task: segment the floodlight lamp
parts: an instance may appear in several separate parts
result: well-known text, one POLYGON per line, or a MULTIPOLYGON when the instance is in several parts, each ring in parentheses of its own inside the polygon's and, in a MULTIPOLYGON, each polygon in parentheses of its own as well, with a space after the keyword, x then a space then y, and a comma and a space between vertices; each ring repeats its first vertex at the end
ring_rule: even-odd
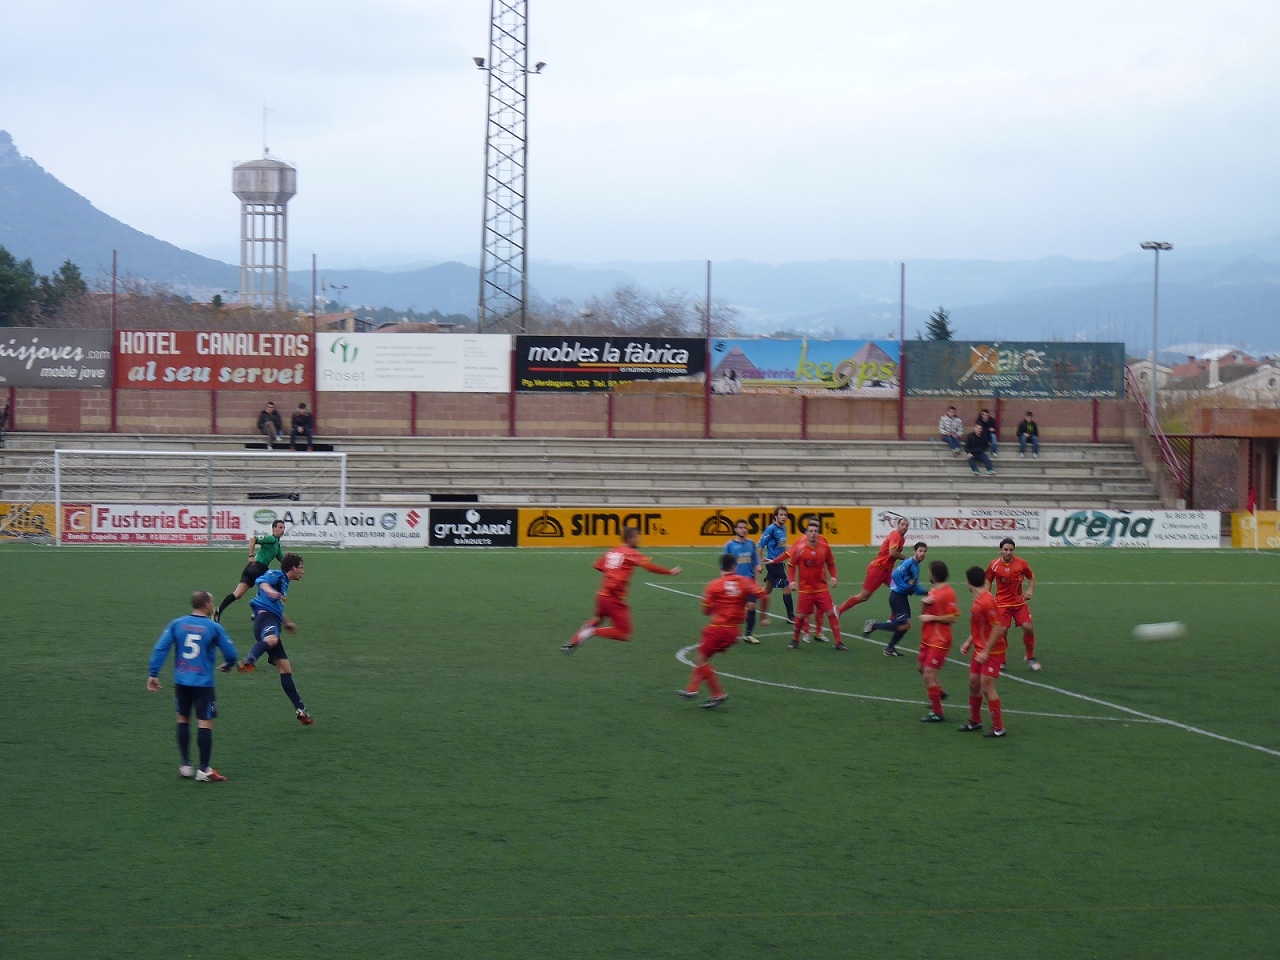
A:
POLYGON ((473 60, 478 69, 485 69, 486 65, 485 57, 475 56, 473 60))
POLYGON ((546 64, 545 62, 540 61, 535 64, 535 73, 541 73, 546 64))

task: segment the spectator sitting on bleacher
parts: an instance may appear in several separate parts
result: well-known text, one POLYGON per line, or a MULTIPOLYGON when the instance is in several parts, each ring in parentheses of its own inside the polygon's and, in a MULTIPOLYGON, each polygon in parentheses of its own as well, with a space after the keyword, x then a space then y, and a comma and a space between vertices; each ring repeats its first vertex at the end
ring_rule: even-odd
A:
POLYGON ((993 458, 998 456, 998 427, 996 419, 990 412, 988 408, 982 408, 974 423, 982 425, 983 429, 989 440, 991 454, 993 458))
POLYGON ((978 468, 979 464, 985 465, 988 475, 992 475, 995 471, 988 454, 989 440, 981 424, 975 424, 972 432, 965 438, 964 448, 967 455, 970 468, 976 476, 979 472, 978 468))
POLYGON ((266 439, 269 445, 273 445, 279 437, 283 430, 281 417, 273 402, 268 401, 257 419, 257 429, 266 439))
POLYGON ((1031 443, 1033 458, 1038 459, 1039 441, 1039 429, 1031 411, 1027 411, 1024 420, 1019 423, 1016 433, 1020 451, 1020 457, 1025 458, 1027 444, 1031 443))
POLYGON ((949 406, 944 414, 939 420, 938 428, 941 439, 946 443, 953 453, 959 455, 963 433, 963 421, 958 417, 955 406, 949 406))
POLYGON ((296 452, 299 448, 299 441, 305 436, 307 450, 311 450, 313 445, 313 426, 314 420, 313 415, 308 409, 306 403, 300 403, 291 418, 291 425, 290 444, 296 452))

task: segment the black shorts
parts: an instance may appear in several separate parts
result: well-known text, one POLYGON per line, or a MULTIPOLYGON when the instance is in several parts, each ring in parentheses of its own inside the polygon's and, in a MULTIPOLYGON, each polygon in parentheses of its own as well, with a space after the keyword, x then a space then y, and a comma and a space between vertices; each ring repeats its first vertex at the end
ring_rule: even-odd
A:
POLYGON ((216 692, 214 687, 203 687, 175 684, 175 710, 177 714, 186 717, 191 717, 194 712, 195 719, 211 721, 217 718, 216 692))
POLYGON ((889 602, 892 615, 890 621, 899 626, 911 620, 911 610, 908 596, 892 590, 889 593, 889 602))
POLYGON ((764 581, 766 585, 772 588, 786 588, 789 584, 785 562, 778 562, 765 564, 765 574, 764 581))
POLYGON ((256 561, 250 561, 244 569, 240 578, 240 582, 249 586, 253 586, 258 578, 264 574, 269 569, 268 565, 260 563, 256 561))
POLYGON ((254 636, 256 641, 265 641, 267 637, 273 636, 277 637, 277 643, 269 648, 267 658, 269 663, 274 664, 279 660, 287 660, 288 656, 283 646, 283 632, 282 619, 271 613, 261 610, 256 610, 254 614, 253 625, 254 636))

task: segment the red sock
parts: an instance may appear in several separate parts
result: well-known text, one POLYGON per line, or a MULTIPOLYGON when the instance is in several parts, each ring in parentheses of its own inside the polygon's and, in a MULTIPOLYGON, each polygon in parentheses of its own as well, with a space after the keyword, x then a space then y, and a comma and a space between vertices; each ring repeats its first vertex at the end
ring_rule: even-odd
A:
POLYGON ((943 714, 942 699, 941 700, 942 690, 941 686, 935 685, 927 688, 927 692, 932 712, 939 715, 943 714))
POLYGON ((862 602, 856 594, 855 596, 848 599, 837 608, 837 614, 842 614, 862 602))
POLYGON ((713 697, 720 697, 724 696, 724 691, 719 681, 718 676, 713 667, 709 663, 703 666, 704 677, 708 683, 713 697))
POLYGON ((1002 711, 1001 701, 998 699, 989 700, 987 704, 989 712, 991 716, 993 730, 999 730, 1003 729, 1002 711))
POLYGON ((793 633, 793 641, 798 643, 802 632, 807 629, 807 618, 798 616, 794 618, 793 633))
POLYGON ((1024 646, 1026 651, 1026 657, 1030 659, 1034 658, 1035 638, 1034 631, 1024 630, 1023 637, 1024 646))
POLYGON ((971 723, 978 724, 981 722, 981 716, 982 696, 969 696, 969 718, 971 723))
POLYGON ((595 629, 594 636, 612 639, 619 641, 629 641, 631 635, 623 633, 618 627, 604 627, 595 629))
POLYGON ((838 618, 835 614, 829 614, 828 619, 831 629, 833 642, 839 645, 842 641, 840 627, 840 622, 838 618))
POLYGON ((691 693, 697 693, 701 685, 702 671, 702 667, 695 665, 691 671, 690 678, 685 690, 691 693))

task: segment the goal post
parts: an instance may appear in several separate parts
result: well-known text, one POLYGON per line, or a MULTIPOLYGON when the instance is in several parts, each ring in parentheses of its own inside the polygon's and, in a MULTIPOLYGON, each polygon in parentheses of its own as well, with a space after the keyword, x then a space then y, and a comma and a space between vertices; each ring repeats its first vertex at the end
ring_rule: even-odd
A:
POLYGON ((112 543, 213 546, 246 543, 256 534, 268 532, 276 519, 286 522, 285 537, 291 545, 321 544, 346 545, 347 453, 327 452, 234 452, 62 449, 53 453, 53 493, 57 544, 112 543))

